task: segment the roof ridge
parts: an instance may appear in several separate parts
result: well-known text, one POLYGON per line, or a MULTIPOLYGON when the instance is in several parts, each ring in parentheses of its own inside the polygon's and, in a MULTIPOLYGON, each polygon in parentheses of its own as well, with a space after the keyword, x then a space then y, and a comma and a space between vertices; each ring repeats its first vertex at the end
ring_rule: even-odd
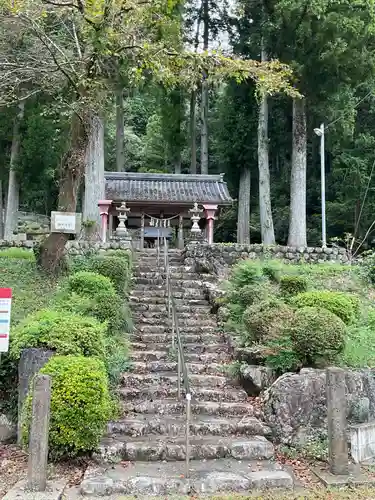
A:
POLYGON ((183 174, 161 173, 154 173, 132 172, 113 172, 105 171, 104 175, 106 179, 113 178, 111 179, 138 180, 169 180, 187 182, 196 181, 203 182, 201 181, 218 182, 224 182, 224 173, 218 174, 183 174))

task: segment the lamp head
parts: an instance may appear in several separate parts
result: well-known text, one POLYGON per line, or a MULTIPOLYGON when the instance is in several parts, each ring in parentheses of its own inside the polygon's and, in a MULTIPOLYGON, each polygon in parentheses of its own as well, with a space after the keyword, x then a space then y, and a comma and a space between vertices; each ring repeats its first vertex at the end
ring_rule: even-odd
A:
POLYGON ((314 132, 317 136, 321 137, 323 134, 322 130, 320 129, 322 128, 314 128, 314 132))

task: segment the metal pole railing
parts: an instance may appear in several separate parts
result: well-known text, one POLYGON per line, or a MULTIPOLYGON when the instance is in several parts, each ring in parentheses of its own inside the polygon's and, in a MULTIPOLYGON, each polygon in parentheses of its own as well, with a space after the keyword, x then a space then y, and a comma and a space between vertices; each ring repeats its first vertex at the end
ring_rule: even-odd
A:
POLYGON ((187 368, 184 356, 184 351, 182 341, 179 330, 176 306, 173 295, 170 273, 168 253, 168 242, 164 236, 164 259, 166 279, 166 289, 168 305, 168 317, 171 321, 172 331, 172 349, 175 350, 175 336, 177 340, 177 347, 178 351, 177 356, 177 397, 180 402, 181 400, 181 377, 182 375, 185 388, 186 406, 186 478, 189 478, 190 448, 190 432, 191 410, 191 394, 187 368))

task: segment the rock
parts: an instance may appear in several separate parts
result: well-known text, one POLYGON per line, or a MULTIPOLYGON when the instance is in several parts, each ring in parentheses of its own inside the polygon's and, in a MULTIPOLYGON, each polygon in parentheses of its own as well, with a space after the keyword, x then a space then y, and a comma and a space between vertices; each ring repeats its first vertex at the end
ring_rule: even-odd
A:
POLYGON ((9 419, 5 414, 0 414, 0 442, 7 442, 15 438, 16 434, 16 427, 9 419))
POLYGON ((212 312, 217 312, 217 311, 221 304, 220 303, 220 299, 221 299, 225 296, 226 292, 222 289, 218 283, 206 282, 204 282, 203 285, 205 298, 207 299, 212 307, 212 312))
POLYGON ((251 365, 241 365, 240 372, 242 380, 242 383, 248 395, 257 395, 264 390, 270 387, 277 378, 275 371, 268 367, 263 366, 251 365))
POLYGON ((278 488, 290 489, 293 488, 293 479, 289 473, 285 471, 281 470, 268 471, 262 470, 250 473, 248 476, 250 483, 250 489, 262 490, 278 488))
POLYGON ((210 473, 205 477, 200 486, 200 492, 204 494, 208 494, 215 493, 223 491, 244 491, 249 489, 250 483, 249 479, 241 475, 228 472, 217 472, 215 471, 210 473))
MULTIPOLYGON (((327 435, 326 379, 324 370, 304 369, 299 373, 287 373, 277 379, 269 389, 263 395, 263 406, 265 423, 270 426, 276 440, 284 444, 302 446, 307 442, 316 439, 325 439, 327 435)), ((347 414, 349 423, 361 423, 375 418, 375 370, 359 370, 355 371, 347 370, 346 375, 347 399, 347 414)))

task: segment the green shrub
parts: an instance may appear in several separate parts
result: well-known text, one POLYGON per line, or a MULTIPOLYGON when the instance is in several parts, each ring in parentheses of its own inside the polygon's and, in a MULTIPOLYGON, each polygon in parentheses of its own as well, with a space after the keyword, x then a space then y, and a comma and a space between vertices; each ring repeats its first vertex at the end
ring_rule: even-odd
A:
POLYGON ((82 257, 74 259, 70 262, 70 268, 73 272, 84 271, 94 272, 107 277, 111 280, 117 291, 120 295, 124 295, 128 289, 130 280, 130 253, 122 251, 122 254, 108 254, 91 256, 86 258, 82 257))
POLYGON ((247 333, 247 337, 245 340, 248 342, 262 342, 277 338, 281 335, 286 325, 293 320, 294 310, 289 306, 280 300, 273 297, 252 305, 247 308, 243 315, 243 320, 247 333))
POLYGON ((105 341, 106 358, 105 362, 110 384, 115 389, 120 379, 121 374, 129 369, 130 365, 129 358, 129 345, 124 335, 114 335, 116 336, 107 337, 105 341))
POLYGON ((350 324, 354 321, 356 316, 351 295, 341 292, 329 291, 314 291, 302 293, 292 299, 292 304, 299 308, 314 307, 324 308, 336 315, 346 324, 350 324))
POLYGON ((362 325, 360 326, 352 327, 349 331, 347 337, 344 350, 340 357, 341 365, 353 368, 375 368, 375 329, 368 326, 362 325))
POLYGON ((362 273, 369 282, 373 284, 375 283, 375 252, 371 251, 365 253, 362 261, 361 264, 362 273))
POLYGON ((262 270, 259 262, 251 260, 244 260, 234 266, 232 272, 230 279, 231 282, 235 288, 241 288, 248 285, 258 282, 262 279, 262 270))
POLYGON ((283 266, 281 262, 276 260, 269 260, 264 263, 262 267, 262 271, 263 275, 270 279, 272 281, 277 283, 280 279, 282 271, 283 266))
POLYGON ((92 318, 70 313, 66 311, 58 311, 46 309, 30 315, 23 320, 12 330, 10 351, 13 358, 19 358, 23 349, 34 347, 43 347, 55 350, 57 354, 70 354, 88 356, 96 356, 104 358, 104 338, 107 326, 92 318))
POLYGON ((267 298, 269 290, 265 282, 256 282, 242 287, 238 289, 233 290, 229 293, 228 300, 230 303, 239 304, 245 308, 255 302, 263 300, 267 298))
POLYGON ((293 324, 289 326, 286 330, 293 342, 294 348, 296 352, 300 357, 304 366, 316 366, 334 361, 339 353, 342 352, 345 346, 346 334, 346 327, 343 321, 337 316, 325 308, 319 307, 304 307, 295 312, 293 324))
POLYGON ((84 316, 91 316, 97 319, 98 321, 107 323, 110 334, 131 332, 133 327, 131 312, 128 303, 114 292, 109 292, 104 290, 91 297, 79 295, 75 293, 63 293, 56 304, 57 308, 62 311, 66 310, 84 316))
POLYGON ((10 247, 12 248, 8 248, 2 249, 0 251, 0 258, 19 259, 23 259, 28 260, 35 261, 35 257, 33 251, 27 249, 15 247, 10 247))
POLYGON ((280 374, 291 371, 295 371, 302 366, 300 356, 296 353, 293 341, 288 334, 282 334, 276 339, 272 339, 264 346, 265 360, 265 364, 275 370, 280 374))
MULTIPOLYGON (((55 356, 41 369, 40 373, 51 376, 52 380, 51 407, 51 416, 49 434, 49 450, 52 458, 71 457, 94 451, 97 447, 104 431, 108 420, 112 417, 114 407, 110 397, 108 386, 108 379, 103 362, 95 358, 87 358, 79 356, 55 356)), ((23 413, 23 434, 26 445, 28 441, 31 410, 32 393, 25 402, 23 413)))
POLYGON ((280 281, 280 291, 282 296, 288 298, 307 291, 308 286, 306 278, 302 276, 290 275, 284 275, 286 276, 281 276, 280 281))
POLYGON ((66 285, 68 290, 84 296, 92 297, 101 293, 105 291, 114 295, 117 293, 112 282, 108 277, 100 275, 100 274, 88 271, 80 271, 68 277, 66 285))

